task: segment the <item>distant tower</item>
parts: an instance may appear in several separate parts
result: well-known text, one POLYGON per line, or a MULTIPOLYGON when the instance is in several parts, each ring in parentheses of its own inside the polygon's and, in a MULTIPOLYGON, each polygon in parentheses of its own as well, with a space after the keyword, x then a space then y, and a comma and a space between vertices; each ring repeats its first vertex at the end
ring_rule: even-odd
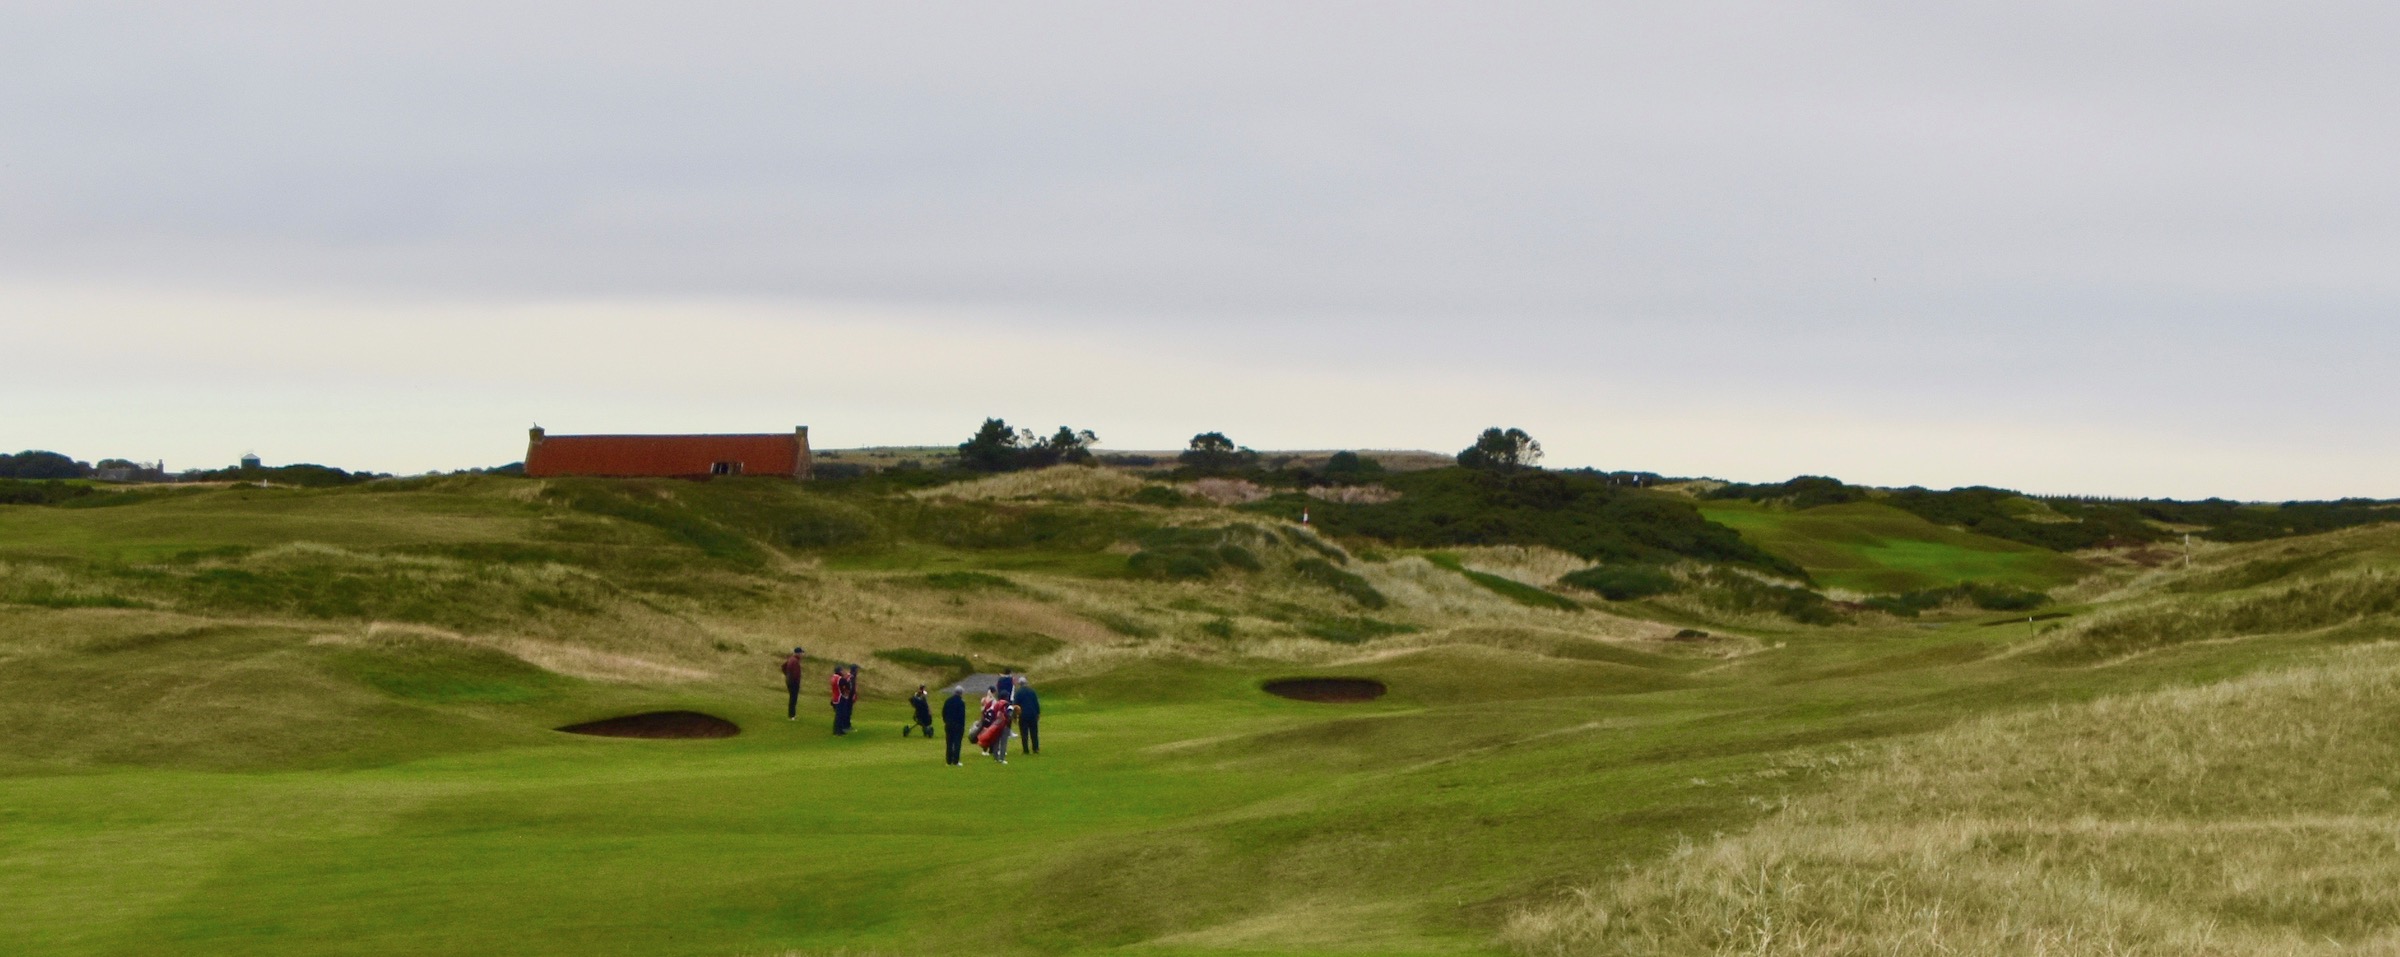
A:
POLYGON ((239 461, 241 469, 248 470, 254 470, 262 468, 261 458, 253 452, 243 454, 239 461))

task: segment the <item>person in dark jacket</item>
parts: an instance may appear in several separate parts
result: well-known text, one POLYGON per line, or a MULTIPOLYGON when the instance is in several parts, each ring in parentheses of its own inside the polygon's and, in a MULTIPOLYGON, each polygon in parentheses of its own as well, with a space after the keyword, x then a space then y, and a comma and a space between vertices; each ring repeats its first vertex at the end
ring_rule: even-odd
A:
POLYGON ((1015 686, 1013 701, 1017 709, 1017 731, 1020 753, 1038 754, 1040 750, 1038 731, 1040 712, 1040 703, 1028 677, 1019 677, 1015 686))
POLYGON ((961 747, 967 719, 967 710, 962 698, 962 689, 953 686, 943 706, 942 718, 946 743, 946 763, 951 766, 961 766, 961 747))
POLYGON ((783 660, 780 669, 786 680, 788 697, 787 720, 796 720, 798 703, 804 670, 804 649, 796 646, 787 658, 783 660))
POLYGON ((858 692, 858 665, 852 664, 846 666, 846 672, 841 691, 842 698, 838 711, 838 718, 841 732, 847 734, 853 727, 853 718, 858 692))
POLYGON ((912 730, 921 728, 925 738, 930 739, 933 733, 933 717, 929 707, 927 686, 921 684, 909 701, 912 707, 915 725, 903 725, 903 736, 907 737, 912 730))

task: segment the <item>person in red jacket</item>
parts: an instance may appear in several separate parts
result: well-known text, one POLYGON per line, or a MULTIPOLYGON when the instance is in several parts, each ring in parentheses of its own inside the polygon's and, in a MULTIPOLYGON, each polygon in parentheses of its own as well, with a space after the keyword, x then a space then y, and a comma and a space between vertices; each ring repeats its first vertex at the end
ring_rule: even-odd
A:
POLYGON ((804 649, 796 646, 789 656, 782 661, 780 669, 786 680, 788 697, 787 710, 787 720, 796 720, 797 704, 800 694, 804 670, 804 649))
POLYGON ((1013 707, 1007 700, 998 697, 995 690, 994 696, 986 703, 987 725, 977 743, 999 763, 1006 764, 1010 728, 1013 716, 1013 707))

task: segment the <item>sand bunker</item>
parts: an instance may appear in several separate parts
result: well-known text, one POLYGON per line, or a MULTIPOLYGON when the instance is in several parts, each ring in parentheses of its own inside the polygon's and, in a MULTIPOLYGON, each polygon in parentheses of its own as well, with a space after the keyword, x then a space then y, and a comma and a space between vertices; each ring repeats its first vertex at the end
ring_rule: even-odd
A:
POLYGON ((626 738, 665 739, 724 738, 738 735, 741 729, 730 721, 703 713, 679 710, 642 713, 605 719, 562 727, 555 730, 577 734, 626 738))
POLYGON ((1387 688, 1382 682, 1370 679, 1352 678, 1291 678, 1267 682, 1261 687, 1267 693, 1291 699, 1323 703, 1353 703, 1370 701, 1385 695, 1387 688))

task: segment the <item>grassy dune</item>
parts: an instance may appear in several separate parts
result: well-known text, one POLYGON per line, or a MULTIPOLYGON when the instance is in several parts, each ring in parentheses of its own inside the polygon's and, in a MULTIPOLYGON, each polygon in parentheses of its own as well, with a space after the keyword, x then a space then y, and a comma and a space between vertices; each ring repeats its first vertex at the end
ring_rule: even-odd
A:
POLYGON ((2327 662, 2200 687, 2157 691, 1983 719, 1897 746, 1834 792, 1802 799, 1740 836, 1680 846, 1664 861, 1512 920, 1507 935, 1523 952, 1538 954, 2315 954, 2400 952, 2400 802, 2400 650, 2381 644, 2331 656, 2327 662))
POLYGON ((1899 509, 1872 503, 1829 505, 1797 511, 1736 500, 1713 500, 1702 503, 1701 510, 1709 519, 1735 528, 1761 548, 1799 564, 1824 585, 1863 592, 1895 593, 1976 581, 2040 590, 2066 584, 2092 572, 2082 561, 2049 550, 1940 526, 1899 509))
POLYGON ((2068 618, 2025 623, 1951 610, 1897 627, 1815 627, 1685 608, 1524 601, 1573 559, 1537 549, 1463 549, 1437 558, 1319 539, 1248 512, 1145 505, 1120 482, 1063 473, 964 486, 943 494, 779 483, 550 483, 492 478, 402 482, 326 491, 243 488, 82 508, 0 507, 0 953, 19 954, 1090 954, 1909 953, 1939 937, 1997 953, 2380 946, 2391 729, 2394 616, 2381 603, 2400 535, 2376 528, 2208 552, 2193 570, 2109 570, 2066 590, 2068 618), (944 768, 935 743, 898 737, 908 689, 946 677, 956 659, 1031 667, 1046 701, 1043 756, 944 768), (630 741, 558 734, 564 724, 661 708, 707 711, 744 728, 730 740, 630 741), (814 685, 827 660, 865 662, 860 736, 832 738, 814 685), (1369 704, 1317 705, 1264 695, 1261 683, 1286 676, 1372 677, 1390 692, 1369 704), (785 722, 775 653, 799 643, 816 658, 799 722, 785 722))

